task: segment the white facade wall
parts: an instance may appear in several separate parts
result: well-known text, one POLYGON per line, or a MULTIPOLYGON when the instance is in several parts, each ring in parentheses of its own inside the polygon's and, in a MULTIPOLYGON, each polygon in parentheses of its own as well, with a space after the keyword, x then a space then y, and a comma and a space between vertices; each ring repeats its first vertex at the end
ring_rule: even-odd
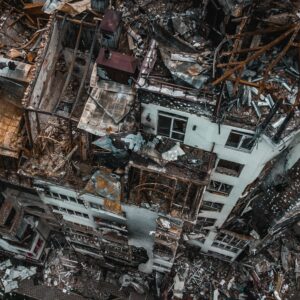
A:
MULTIPOLYGON (((140 271, 151 274, 153 266, 153 255, 154 235, 149 233, 156 231, 156 221, 158 214, 149 210, 132 205, 122 204, 122 209, 125 213, 127 217, 120 216, 105 210, 98 210, 90 207, 89 203, 93 203, 103 205, 104 200, 99 196, 95 196, 91 194, 80 194, 70 188, 59 186, 48 182, 37 180, 33 184, 40 186, 45 186, 52 193, 56 193, 68 196, 82 199, 86 202, 87 206, 80 205, 73 202, 62 201, 50 197, 45 194, 41 188, 37 188, 40 197, 43 202, 49 205, 53 205, 75 211, 75 210, 88 215, 88 218, 84 218, 68 214, 68 213, 59 212, 65 220, 86 226, 90 226, 92 231, 98 227, 94 220, 94 216, 102 217, 104 219, 114 221, 119 224, 126 224, 128 229, 129 244, 138 247, 142 247, 146 249, 149 258, 148 262, 139 266, 140 271)), ((85 252, 80 250, 80 252, 92 254, 89 252, 85 252)))
POLYGON ((104 204, 104 199, 99 196, 99 197, 94 196, 90 194, 80 194, 73 190, 65 187, 59 186, 42 181, 36 180, 34 184, 42 184, 48 187, 51 193, 55 193, 61 195, 65 195, 65 196, 83 200, 85 203, 85 205, 78 204, 72 201, 60 200, 54 198, 46 194, 42 191, 38 189, 38 192, 42 201, 48 205, 61 207, 69 210, 78 212, 88 216, 87 218, 82 216, 75 215, 69 214, 66 212, 54 210, 54 212, 61 214, 66 221, 72 222, 86 226, 88 226, 96 229, 97 225, 94 221, 94 217, 101 217, 120 223, 125 224, 126 218, 110 212, 106 210, 104 210, 93 208, 89 205, 92 203, 103 206, 104 204))
MULTIPOLYGON (((168 108, 152 104, 142 104, 142 117, 141 122, 148 133, 157 135, 158 111, 173 114, 188 118, 185 136, 184 140, 184 144, 202 149, 208 151, 212 151, 217 154, 217 159, 222 159, 242 164, 244 165, 239 177, 236 177, 218 173, 213 169, 211 175, 211 179, 234 186, 228 196, 223 196, 214 194, 207 191, 204 193, 203 200, 217 202, 224 204, 223 208, 221 212, 205 211, 200 212, 199 217, 206 217, 216 219, 215 227, 221 227, 227 218, 248 185, 254 181, 259 175, 267 162, 274 158, 294 140, 296 133, 284 140, 279 144, 274 144, 267 136, 262 135, 250 153, 235 149, 229 148, 225 145, 231 131, 234 130, 241 132, 254 134, 254 132, 242 128, 238 128, 226 125, 220 125, 220 134, 218 124, 214 123, 207 117, 194 115, 189 113, 168 108)), ((203 244, 197 241, 193 241, 193 244, 200 246, 203 252, 213 251, 234 258, 241 252, 236 253, 230 252, 220 248, 213 247, 212 244, 216 236, 216 232, 211 230, 203 244)), ((290 155, 294 162, 299 158, 300 152, 295 145, 295 151, 290 155)))

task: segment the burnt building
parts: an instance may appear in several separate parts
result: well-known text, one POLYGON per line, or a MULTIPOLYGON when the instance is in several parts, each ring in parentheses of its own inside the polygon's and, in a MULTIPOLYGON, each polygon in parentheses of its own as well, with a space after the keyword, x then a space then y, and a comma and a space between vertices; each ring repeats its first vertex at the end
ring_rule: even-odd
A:
MULTIPOLYGON (((298 206, 278 204, 281 209, 272 214, 271 195, 262 182, 272 181, 284 163, 285 174, 296 168, 299 157, 299 93, 297 83, 300 75, 297 59, 299 20, 290 6, 277 10, 290 16, 283 20, 271 11, 266 12, 264 4, 253 5, 251 1, 205 1, 198 3, 167 3, 174 11, 166 9, 164 2, 154 5, 127 6, 114 2, 114 9, 107 9, 108 1, 91 1, 91 12, 88 2, 46 5, 40 8, 50 17, 44 21, 44 29, 37 30, 31 43, 23 41, 25 54, 12 51, 16 38, 22 39, 21 33, 9 41, 4 39, 19 17, 17 10, 13 20, 8 19, 1 28, 5 54, 0 60, 1 107, 5 107, 0 113, 0 178, 11 185, 3 191, 0 213, 1 249, 41 262, 46 256, 45 246, 53 233, 59 233, 68 247, 77 254, 95 258, 106 267, 116 266, 149 274, 170 273, 178 255, 191 248, 196 252, 233 262, 247 249, 258 249, 267 238, 298 221, 298 206), (245 225, 253 212, 258 216, 263 209, 270 219, 264 228, 245 225), (273 28, 261 29, 269 22, 278 24, 273 28), (261 15, 260 21, 256 23, 255 15, 261 15)), ((34 29, 25 20, 26 32, 34 29)), ((34 24, 38 26, 35 13, 31 12, 34 24)))
POLYGON ((1 195, 1 207, 0 211, 1 217, 0 239, 2 251, 19 259, 36 263, 44 262, 46 258, 46 243, 51 229, 57 228, 58 224, 55 219, 50 216, 48 207, 44 205, 36 194, 20 191, 8 188, 1 195))

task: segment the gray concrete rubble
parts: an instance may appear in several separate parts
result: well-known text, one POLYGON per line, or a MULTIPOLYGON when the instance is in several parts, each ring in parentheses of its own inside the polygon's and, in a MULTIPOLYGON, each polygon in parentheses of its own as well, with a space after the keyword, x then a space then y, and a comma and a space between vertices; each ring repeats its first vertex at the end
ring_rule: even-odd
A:
POLYGON ((27 268, 21 265, 15 266, 14 267, 10 260, 6 260, 6 261, 1 262, 0 271, 1 269, 1 284, 4 289, 4 293, 9 293, 17 289, 19 285, 20 282, 35 275, 36 273, 36 267, 32 266, 29 268, 27 268))

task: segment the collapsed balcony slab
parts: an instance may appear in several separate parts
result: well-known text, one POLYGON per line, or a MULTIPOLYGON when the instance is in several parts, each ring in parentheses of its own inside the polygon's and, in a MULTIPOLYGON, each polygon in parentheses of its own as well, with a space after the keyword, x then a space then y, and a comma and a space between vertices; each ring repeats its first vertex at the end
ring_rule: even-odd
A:
POLYGON ((95 88, 93 88, 86 103, 82 115, 78 124, 78 128, 86 131, 98 136, 103 136, 108 133, 117 133, 122 130, 122 122, 130 111, 135 99, 135 91, 128 86, 112 82, 100 81, 95 88))

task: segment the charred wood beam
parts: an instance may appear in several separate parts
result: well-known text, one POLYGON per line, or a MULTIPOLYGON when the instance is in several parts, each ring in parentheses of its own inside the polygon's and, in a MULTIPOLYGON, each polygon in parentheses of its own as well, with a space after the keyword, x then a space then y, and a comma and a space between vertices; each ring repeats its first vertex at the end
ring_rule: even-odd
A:
POLYGON ((25 107, 25 112, 36 112, 40 114, 43 114, 56 117, 59 118, 69 121, 71 121, 77 123, 79 122, 79 119, 66 116, 62 115, 47 111, 44 111, 36 108, 28 107, 26 109, 25 107))
MULTIPOLYGON (((242 67, 241 69, 237 71, 238 75, 237 74, 235 82, 234 86, 234 90, 233 93, 236 94, 238 87, 239 81, 242 75, 243 69, 242 67)), ((234 45, 237 45, 235 46, 233 51, 239 51, 242 47, 244 40, 236 39, 234 45)), ((247 18, 242 20, 240 25, 239 28, 239 33, 241 33, 249 21, 250 19, 247 18)), ((233 62, 235 56, 234 52, 230 58, 229 63, 233 62)), ((252 6, 251 6, 248 12, 249 14, 252 10, 252 6)))
POLYGON ((217 55, 218 56, 220 50, 224 44, 228 42, 228 39, 226 38, 225 37, 217 47, 214 53, 213 64, 213 72, 212 77, 215 78, 216 68, 217 55))
POLYGON ((167 82, 159 80, 155 78, 152 77, 154 76, 148 76, 149 80, 149 82, 156 82, 163 85, 177 88, 184 90, 188 90, 187 91, 191 90, 197 92, 198 90, 194 88, 187 87, 180 85, 167 82))
POLYGON ((235 61, 233 62, 223 63, 217 64, 217 66, 215 67, 219 68, 223 68, 225 67, 238 65, 244 62, 245 61, 235 61))
POLYGON ((262 82, 264 83, 266 79, 269 74, 269 73, 273 68, 273 67, 277 65, 277 64, 287 52, 290 49, 291 45, 296 37, 300 29, 300 25, 299 23, 296 27, 294 32, 291 37, 289 41, 284 48, 271 64, 269 64, 268 68, 265 70, 262 82))
MULTIPOLYGON (((240 40, 239 38, 234 41, 233 48, 231 55, 229 59, 225 73, 228 72, 229 67, 231 63, 235 63, 237 62, 233 62, 235 55, 235 53, 233 52, 240 50, 242 45, 242 40, 240 40)), ((225 84, 223 84, 221 88, 221 92, 216 106, 215 112, 214 112, 216 117, 219 122, 219 135, 220 133, 220 112, 223 95, 225 87, 225 84)), ((248 21, 248 19, 244 19, 241 23, 238 30, 240 34, 246 25, 248 21)))
POLYGON ((233 39, 242 37, 247 36, 251 36, 258 35, 266 33, 270 33, 283 31, 289 29, 294 28, 294 25, 289 24, 289 25, 277 27, 278 28, 271 27, 254 31, 250 32, 239 33, 234 35, 228 35, 227 38, 229 39, 233 39))
MULTIPOLYGON (((68 18, 70 17, 65 18, 65 16, 57 15, 56 18, 61 19, 65 19, 69 22, 77 25, 81 25, 81 24, 88 27, 96 27, 97 25, 97 23, 93 23, 85 21, 78 20, 73 18, 68 18)), ((98 22, 98 19, 97 20, 98 22)))
POLYGON ((293 33, 299 25, 295 25, 290 29, 282 34, 274 40, 263 47, 255 53, 246 59, 239 65, 231 69, 226 71, 223 75, 211 83, 214 85, 216 85, 227 79, 237 71, 243 69, 246 64, 256 59, 262 55, 264 53, 279 43, 293 33))
MULTIPOLYGON (((259 83, 251 82, 241 79, 239 81, 240 84, 252 87, 260 88, 260 84, 259 83)), ((232 77, 231 77, 229 78, 228 79, 228 80, 233 81, 237 80, 236 79, 232 77)))
MULTIPOLYGON (((228 56, 234 54, 238 54, 251 52, 256 51, 261 49, 262 48, 261 46, 259 47, 247 48, 241 49, 234 51, 229 51, 223 52, 221 53, 221 57, 224 56, 228 56)), ((224 65, 226 65, 225 63, 224 65)))

